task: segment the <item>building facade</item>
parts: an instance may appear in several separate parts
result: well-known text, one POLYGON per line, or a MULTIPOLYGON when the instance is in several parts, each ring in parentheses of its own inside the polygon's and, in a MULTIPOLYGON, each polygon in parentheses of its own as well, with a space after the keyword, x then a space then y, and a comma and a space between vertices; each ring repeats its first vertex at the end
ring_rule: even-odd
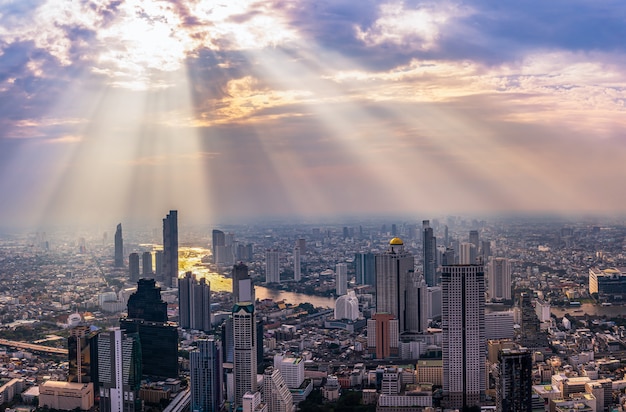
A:
POLYGON ((484 294, 485 290, 484 281, 484 270, 482 265, 454 265, 442 267, 442 322, 443 336, 442 355, 444 372, 443 390, 447 408, 460 408, 480 405, 484 397, 486 384, 485 373, 485 355, 484 294))
POLYGON ((194 274, 187 272, 184 277, 179 280, 178 290, 179 296, 179 326, 184 329, 190 329, 208 332, 211 330, 210 295, 210 284, 206 282, 206 279, 202 278, 198 280, 194 274))
POLYGON ((243 395, 247 392, 253 393, 257 391, 257 335, 254 305, 252 302, 240 302, 235 304, 232 311, 233 331, 234 361, 233 368, 235 387, 235 406, 241 406, 243 395))
POLYGON ((177 210, 170 210, 169 214, 163 219, 163 264, 162 279, 158 279, 167 286, 176 287, 178 276, 178 235, 177 210))
POLYGON ((197 341, 197 349, 190 352, 190 375, 191 403, 190 407, 192 412, 218 412, 222 409, 224 402, 223 389, 223 375, 222 366, 221 343, 211 338, 206 339, 201 339, 197 341))

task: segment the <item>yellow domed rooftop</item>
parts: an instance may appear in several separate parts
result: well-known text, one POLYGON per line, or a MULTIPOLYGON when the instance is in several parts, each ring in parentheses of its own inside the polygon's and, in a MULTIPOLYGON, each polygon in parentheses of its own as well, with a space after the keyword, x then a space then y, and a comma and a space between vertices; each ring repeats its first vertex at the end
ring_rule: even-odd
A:
POLYGON ((400 238, 396 237, 390 240, 389 244, 393 246, 399 245, 403 245, 403 241, 400 238))

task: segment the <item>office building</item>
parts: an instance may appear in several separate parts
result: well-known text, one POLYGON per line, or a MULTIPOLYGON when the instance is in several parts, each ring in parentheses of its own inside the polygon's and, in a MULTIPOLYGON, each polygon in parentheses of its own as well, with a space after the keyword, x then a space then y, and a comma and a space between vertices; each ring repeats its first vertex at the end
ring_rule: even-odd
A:
POLYGON ((142 254, 142 273, 143 277, 152 277, 153 275, 152 258, 152 253, 147 251, 142 254))
POLYGON ((459 245, 459 256, 458 263, 462 265, 468 265, 476 263, 477 250, 475 246, 471 243, 466 242, 459 245))
POLYGON ((248 266, 240 262, 240 263, 233 266, 232 273, 232 281, 233 303, 242 302, 254 302, 256 298, 255 297, 254 288, 249 273, 248 266))
POLYGON ((155 279, 139 279, 137 291, 128 298, 128 316, 119 320, 121 329, 128 333, 139 333, 141 348, 142 371, 145 376, 159 378, 178 378, 178 332, 176 326, 168 323, 167 310, 167 303, 161 299, 160 288, 156 287, 155 279))
POLYGON ((306 253, 306 245, 307 243, 305 238, 298 238, 296 242, 296 247, 298 247, 303 255, 304 254, 306 253))
POLYGON ((120 222, 116 228, 114 239, 114 265, 117 267, 124 267, 124 251, 122 231, 122 226, 120 222))
POLYGON ((480 244, 479 237, 479 232, 476 230, 470 230, 469 235, 469 243, 471 243, 474 247, 477 252, 479 249, 480 244))
POLYGON ((598 294, 600 301, 606 301, 617 295, 623 296, 626 295, 626 273, 624 273, 619 269, 614 268, 602 269, 596 267, 589 269, 589 292, 591 295, 598 294))
POLYGON ((496 412, 532 412, 532 354, 526 349, 502 349, 499 353, 499 359, 496 376, 496 412))
POLYGON ((376 359, 386 359, 392 356, 398 356, 399 340, 399 332, 398 321, 393 315, 386 313, 376 313, 367 322, 367 337, 368 351, 376 355, 376 359))
POLYGON ((296 246, 294 249, 293 253, 294 275, 294 281, 299 282, 301 281, 301 252, 300 248, 296 246))
POLYGON ((124 333, 121 329, 117 328, 100 333, 98 339, 98 369, 100 408, 100 412, 133 412, 141 410, 141 401, 138 396, 142 374, 141 350, 138 335, 133 333, 124 333))
POLYGON ((253 393, 257 391, 257 327, 255 315, 254 306, 252 302, 239 302, 234 305, 232 312, 233 332, 234 360, 233 368, 235 387, 235 407, 242 405, 242 399, 244 394, 248 392, 253 393))
POLYGON ((347 292, 347 286, 348 282, 347 275, 347 264, 343 263, 337 263, 335 272, 336 290, 336 295, 339 296, 345 295, 347 292))
POLYGON ((424 220, 423 223, 423 262, 422 262, 424 278, 428 286, 435 286, 439 283, 436 277, 436 256, 437 252, 436 243, 436 239, 433 234, 433 230, 430 226, 429 220, 424 220))
POLYGON ((184 329, 190 329, 203 331, 207 332, 211 331, 210 296, 210 287, 205 278, 197 279, 195 275, 190 272, 186 272, 185 277, 180 279, 178 287, 179 299, 179 326, 184 329))
POLYGON ((212 232, 212 245, 213 263, 219 264, 223 264, 225 259, 226 245, 226 234, 220 230, 214 229, 212 232))
POLYGON ((163 250, 157 250, 155 253, 155 276, 154 274, 155 279, 163 279, 164 259, 164 255, 163 250))
POLYGON ((410 282, 409 273, 414 271, 414 256, 404 250, 404 244, 402 240, 398 238, 393 238, 390 242, 388 251, 384 253, 376 255, 376 313, 390 313, 399 323, 400 333, 410 330, 407 320, 416 314, 409 314, 407 310, 407 298, 412 299, 414 296, 407 292, 407 286, 411 287, 410 282))
POLYGON ((428 328, 428 307, 429 301, 428 288, 422 275, 413 271, 409 271, 407 278, 405 312, 406 310, 406 320, 404 332, 425 332, 428 328))
POLYGON ((94 383, 94 388, 98 389, 98 368, 97 349, 98 331, 91 331, 90 327, 86 325, 80 325, 71 329, 68 339, 68 382, 83 383, 94 383))
POLYGON ((171 210, 167 216, 163 220, 163 278, 160 279, 163 284, 169 287, 177 287, 178 271, 178 233, 177 210, 171 210))
POLYGON ((282 376, 280 369, 269 366, 264 372, 263 383, 263 396, 264 402, 267 406, 269 411, 276 412, 290 412, 294 411, 293 398, 291 393, 282 376))
POLYGON ((131 282, 135 282, 139 279, 140 275, 140 270, 139 255, 136 253, 131 253, 128 260, 129 262, 129 278, 131 282))
POLYGON ((284 381, 288 388, 293 389, 300 388, 305 378, 305 363, 303 358, 299 357, 286 357, 279 355, 274 355, 274 368, 279 369, 282 375, 284 381))
POLYGON ((488 291, 491 301, 496 301, 511 300, 511 266, 510 262, 507 258, 497 257, 491 260, 488 266, 488 291))
POLYGON ((217 412, 221 411, 224 403, 223 388, 223 379, 221 346, 220 342, 212 338, 197 340, 197 348, 189 353, 190 369, 190 390, 191 394, 190 405, 191 412, 217 412))
POLYGON ((485 356, 484 293, 484 271, 482 265, 454 265, 442 267, 442 320, 443 338, 442 354, 444 373, 443 390, 447 408, 456 408, 470 407, 480 404, 484 397, 486 383, 485 376, 485 356))
POLYGON ((266 249, 265 259, 266 283, 280 283, 279 251, 275 249, 266 249))
POLYGON ((487 262, 488 258, 491 257, 491 242, 489 241, 483 241, 485 240, 481 241, 480 255, 482 256, 483 260, 483 262, 487 262))
POLYGON ((251 393, 249 392, 244 394, 242 404, 242 412, 269 412, 266 404, 262 402, 262 397, 260 392, 251 393))
POLYGON ((497 311, 485 314, 485 337, 487 340, 506 339, 513 339, 514 335, 514 313, 511 309, 510 311, 497 311))
POLYGON ((357 285, 368 285, 376 287, 376 267, 375 254, 366 252, 355 253, 354 263, 355 267, 355 279, 357 285))

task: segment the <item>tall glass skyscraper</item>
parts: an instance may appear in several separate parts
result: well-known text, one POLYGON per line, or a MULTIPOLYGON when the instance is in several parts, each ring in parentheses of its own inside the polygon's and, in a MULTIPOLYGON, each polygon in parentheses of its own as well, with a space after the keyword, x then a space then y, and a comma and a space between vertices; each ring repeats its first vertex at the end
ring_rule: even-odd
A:
POLYGON ((114 256, 114 263, 116 267, 124 267, 124 250, 123 246, 122 227, 121 223, 119 223, 116 228, 114 240, 114 249, 115 247, 114 256))
POLYGON ((207 339, 199 339, 197 342, 197 349, 189 353, 190 367, 191 411, 196 412, 216 412, 221 411, 224 402, 223 391, 222 373, 221 343, 211 337, 207 339))
POLYGON ((433 230, 430 226, 429 220, 423 220, 423 273, 427 286, 436 286, 438 282, 436 276, 436 258, 437 252, 436 243, 436 239, 433 234, 433 230))
POLYGON ((171 210, 167 216, 163 220, 163 270, 162 274, 163 278, 159 280, 168 286, 176 287, 178 276, 178 235, 177 212, 176 210, 171 210))

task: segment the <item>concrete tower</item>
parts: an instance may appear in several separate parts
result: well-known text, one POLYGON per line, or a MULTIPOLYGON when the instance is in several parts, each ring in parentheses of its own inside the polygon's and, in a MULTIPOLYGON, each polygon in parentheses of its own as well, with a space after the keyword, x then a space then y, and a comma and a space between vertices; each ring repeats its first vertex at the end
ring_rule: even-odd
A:
POLYGON ((257 364, 257 335, 255 313, 253 302, 239 302, 234 305, 232 312, 233 328, 234 360, 233 368, 235 387, 235 407, 242 405, 242 398, 246 392, 253 393, 257 391, 257 380, 256 376, 257 364))
POLYGON ((398 238, 394 238, 390 241, 388 251, 382 254, 376 255, 376 313, 387 313, 398 319, 400 333, 404 332, 409 330, 407 319, 407 298, 412 299, 412 296, 407 296, 407 286, 409 282, 409 273, 414 271, 414 256, 404 250, 404 244, 402 240, 398 238))
POLYGON ((444 380, 443 385, 444 398, 447 402, 446 407, 459 409, 480 404, 484 397, 485 387, 485 360, 484 291, 485 293, 483 265, 453 265, 442 267, 442 310, 443 348, 442 346, 444 380))

